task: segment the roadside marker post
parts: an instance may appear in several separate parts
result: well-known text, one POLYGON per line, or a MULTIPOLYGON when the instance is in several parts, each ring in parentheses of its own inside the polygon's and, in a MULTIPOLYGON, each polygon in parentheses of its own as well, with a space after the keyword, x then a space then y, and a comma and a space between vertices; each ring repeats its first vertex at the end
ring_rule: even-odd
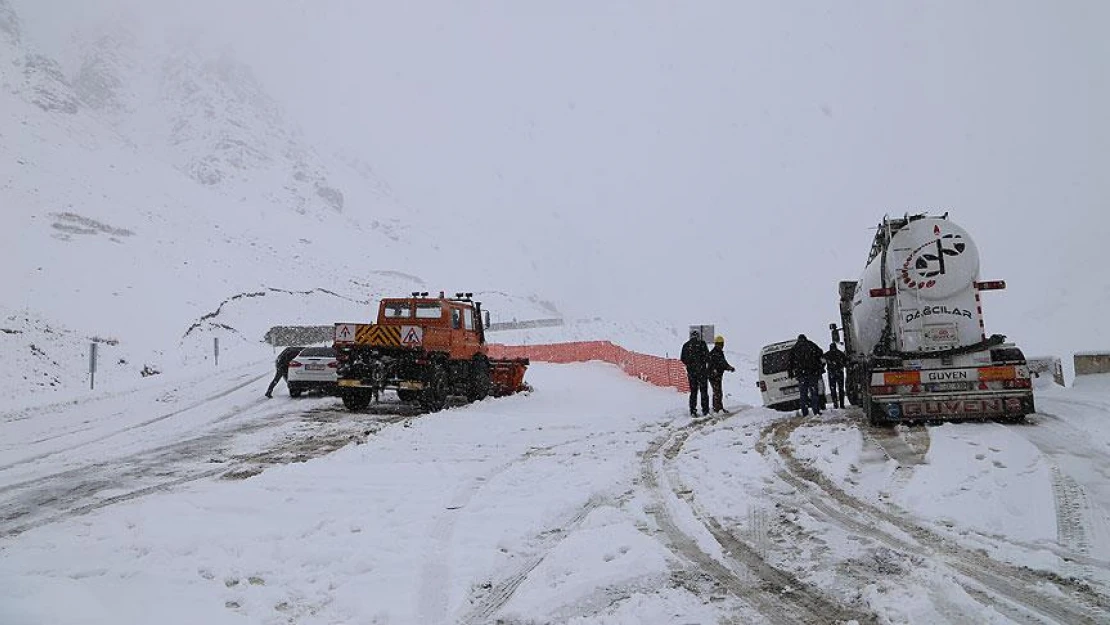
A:
POLYGON ((90 343, 89 360, 90 384, 90 390, 95 389, 95 374, 97 366, 97 344, 95 341, 90 343))

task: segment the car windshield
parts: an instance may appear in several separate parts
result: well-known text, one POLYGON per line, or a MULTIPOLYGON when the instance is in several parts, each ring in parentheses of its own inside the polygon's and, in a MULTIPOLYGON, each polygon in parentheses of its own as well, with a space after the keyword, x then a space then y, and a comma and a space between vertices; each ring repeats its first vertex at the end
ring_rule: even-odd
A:
POLYGON ((301 357, 334 357, 335 353, 334 349, 330 347, 310 347, 301 351, 299 355, 301 357))
POLYGON ((789 349, 780 351, 767 353, 762 356, 761 369, 763 375, 770 375, 786 371, 788 367, 789 349))

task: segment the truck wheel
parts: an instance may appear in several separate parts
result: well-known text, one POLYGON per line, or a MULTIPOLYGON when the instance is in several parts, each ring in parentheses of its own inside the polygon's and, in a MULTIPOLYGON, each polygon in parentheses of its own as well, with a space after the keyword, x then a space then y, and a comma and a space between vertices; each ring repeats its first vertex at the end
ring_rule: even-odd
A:
POLYGON ((489 395, 491 384, 490 365, 488 359, 481 357, 476 357, 472 362, 469 371, 469 379, 467 383, 467 389, 466 396, 468 401, 472 402, 484 399, 489 395))
POLYGON ((409 390, 401 390, 397 390, 398 399, 403 402, 410 402, 417 401, 420 395, 419 391, 409 390))
POLYGON ((371 396, 369 393, 357 392, 353 393, 350 392, 343 394, 342 399, 344 406, 348 409, 354 411, 365 409, 370 404, 371 396))
POLYGON ((420 401, 422 407, 430 412, 436 412, 442 410, 446 403, 448 391, 447 390, 447 375, 442 365, 433 365, 426 381, 425 389, 421 392, 420 401))
POLYGON ((879 427, 891 425, 889 421, 887 421, 885 413, 878 404, 869 400, 865 400, 864 411, 867 417, 869 424, 873 426, 879 427))

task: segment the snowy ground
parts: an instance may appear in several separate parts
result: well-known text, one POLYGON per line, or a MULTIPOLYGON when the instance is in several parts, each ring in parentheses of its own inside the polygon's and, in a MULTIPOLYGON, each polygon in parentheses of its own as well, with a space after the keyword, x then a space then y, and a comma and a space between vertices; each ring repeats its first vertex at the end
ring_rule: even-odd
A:
POLYGON ((627 378, 608 364, 533 365, 528 373, 534 392, 428 414, 391 402, 355 415, 330 398, 260 398, 269 374, 264 363, 145 382, 144 386, 0 413, 0 621, 3 625, 184 623, 568 624, 811 623, 1107 623, 1110 615, 1110 379, 1080 379, 1074 388, 1038 390, 1039 413, 1023 426, 976 423, 873 429, 861 423, 858 412, 831 410, 816 421, 739 404, 724 418, 692 421, 685 414, 684 396, 627 378))

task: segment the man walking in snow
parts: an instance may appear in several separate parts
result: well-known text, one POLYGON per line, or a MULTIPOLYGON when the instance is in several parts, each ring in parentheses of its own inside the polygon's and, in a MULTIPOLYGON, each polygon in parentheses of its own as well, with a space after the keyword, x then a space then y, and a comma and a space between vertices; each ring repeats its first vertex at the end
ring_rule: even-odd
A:
POLYGON ((726 370, 734 373, 735 369, 728 362, 723 351, 724 343, 724 336, 716 336, 714 340, 714 348, 709 352, 708 363, 708 378, 712 388, 712 403, 714 412, 723 412, 723 392, 722 388, 723 374, 726 370))
POLYGON ((788 356, 788 376, 797 379, 800 393, 799 401, 802 416, 808 416, 810 407, 816 416, 821 414, 818 395, 818 386, 823 369, 823 351, 803 334, 799 334, 797 342, 790 350, 788 356))
POLYGON ((830 344, 830 350, 824 354, 829 384, 829 393, 831 394, 834 407, 844 408, 845 396, 845 379, 844 372, 847 362, 847 358, 844 352, 839 350, 837 344, 834 342, 830 344))
POLYGON ((280 380, 287 377, 289 365, 295 357, 299 354, 303 347, 297 346, 291 346, 285 348, 278 356, 275 361, 275 374, 264 396, 272 399, 272 391, 280 380))
POLYGON ((690 391, 689 400, 689 407, 691 416, 697 416, 697 397, 700 392, 702 412, 703 415, 708 415, 709 411, 708 388, 708 371, 709 351, 699 332, 691 329, 689 340, 683 346, 681 352, 681 360, 686 367, 690 391))

